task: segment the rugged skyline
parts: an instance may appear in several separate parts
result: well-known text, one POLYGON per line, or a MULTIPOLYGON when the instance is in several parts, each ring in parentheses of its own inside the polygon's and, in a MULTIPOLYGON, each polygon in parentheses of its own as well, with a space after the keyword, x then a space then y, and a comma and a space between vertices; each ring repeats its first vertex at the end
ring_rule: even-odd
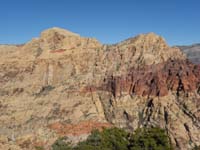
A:
POLYGON ((199 8, 200 2, 197 0, 184 1, 178 0, 170 0, 166 1, 154 0, 149 1, 145 0, 117 0, 119 1, 111 0, 107 1, 107 0, 96 1, 88 0, 83 1, 81 0, 62 0, 58 1, 54 0, 49 1, 45 0, 42 1, 38 0, 28 0, 30 1, 22 0, 15 1, 9 0, 2 0, 0 8, 0 18, 2 20, 0 27, 0 43, 5 44, 20 44, 25 43, 33 37, 38 37, 39 33, 44 30, 55 26, 65 28, 87 37, 95 37, 104 44, 108 43, 113 44, 122 41, 127 38, 135 36, 142 33, 154 32, 166 38, 166 39, 170 46, 177 45, 187 45, 200 42, 200 28, 199 30, 200 22, 199 20, 200 16, 200 12, 199 8))
POLYGON ((193 63, 200 64, 200 44, 192 44, 194 45, 190 45, 186 46, 187 45, 183 46, 177 46, 187 55, 188 59, 190 59, 193 63))
POLYGON ((161 36, 154 33, 142 34, 113 45, 104 45, 94 38, 83 37, 78 34, 59 28, 53 28, 43 31, 38 38, 34 38, 23 45, 1 45, 0 48, 0 120, 0 148, 5 149, 21 150, 32 149, 36 146, 41 145, 48 149, 59 136, 67 136, 75 143, 86 138, 92 129, 113 126, 127 129, 129 132, 141 127, 158 126, 166 130, 170 138, 173 145, 178 149, 187 150, 200 145, 200 114, 199 110, 200 106, 200 65, 196 65, 187 60, 186 56, 178 47, 170 47, 161 36))

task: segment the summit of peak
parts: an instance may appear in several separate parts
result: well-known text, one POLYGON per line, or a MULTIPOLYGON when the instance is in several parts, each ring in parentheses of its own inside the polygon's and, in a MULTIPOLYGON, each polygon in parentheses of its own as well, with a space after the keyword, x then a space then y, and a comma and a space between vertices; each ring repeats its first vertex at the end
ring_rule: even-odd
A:
POLYGON ((161 43, 165 43, 167 46, 165 39, 161 36, 155 33, 151 32, 149 33, 144 34, 140 34, 135 38, 138 40, 147 41, 151 42, 150 41, 154 43, 154 42, 161 43))
POLYGON ((168 44, 167 43, 163 37, 159 35, 152 32, 144 34, 140 34, 132 38, 130 38, 127 40, 126 40, 123 42, 121 43, 125 43, 134 44, 136 46, 143 47, 147 47, 145 48, 151 49, 153 47, 155 48, 156 47, 160 50, 167 48, 169 48, 168 44))
POLYGON ((52 27, 54 28, 50 28, 46 30, 45 30, 41 33, 41 37, 46 37, 50 36, 54 34, 59 34, 65 36, 79 36, 79 34, 77 34, 65 29, 56 27, 52 27))

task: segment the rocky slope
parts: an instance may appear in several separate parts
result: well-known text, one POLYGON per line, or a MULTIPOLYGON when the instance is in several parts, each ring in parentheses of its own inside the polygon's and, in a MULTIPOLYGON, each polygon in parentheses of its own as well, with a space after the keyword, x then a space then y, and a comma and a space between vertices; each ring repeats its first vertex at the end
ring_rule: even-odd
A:
POLYGON ((177 48, 172 48, 167 45, 163 38, 153 33, 143 34, 114 45, 103 45, 93 38, 86 38, 74 33, 58 28, 53 28, 42 32, 40 37, 33 39, 29 42, 23 45, 14 46, 4 45, 0 45, 0 117, 0 149, 34 149, 34 146, 44 145, 45 149, 49 149, 51 144, 60 136, 67 136, 74 142, 85 139, 92 129, 105 127, 116 126, 132 131, 139 127, 146 126, 159 126, 166 129, 173 143, 177 149, 190 149, 196 145, 200 145, 200 66, 190 63, 182 52, 177 48))
POLYGON ((187 56, 193 63, 200 64, 200 44, 193 44, 195 45, 187 46, 177 46, 185 53, 186 53, 187 56))

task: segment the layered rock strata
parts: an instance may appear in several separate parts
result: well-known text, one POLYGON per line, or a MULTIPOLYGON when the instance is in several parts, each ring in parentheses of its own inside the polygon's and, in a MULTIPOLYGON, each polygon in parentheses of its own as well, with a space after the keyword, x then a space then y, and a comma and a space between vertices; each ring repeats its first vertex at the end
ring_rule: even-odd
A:
POLYGON ((163 38, 153 33, 146 34, 142 34, 138 36, 113 45, 104 45, 92 38, 86 38, 72 32, 57 28, 53 28, 42 32, 40 38, 35 38, 23 45, 0 45, 0 94, 0 149, 34 149, 34 146, 41 145, 50 150, 50 145, 60 136, 67 136, 76 142, 86 137, 93 128, 98 128, 115 126, 124 128, 133 132, 136 128, 146 126, 159 126, 166 129, 173 143, 177 149, 190 149, 196 145, 200 145, 200 66, 195 65, 188 61, 183 53, 176 47, 171 48, 166 43, 163 38), (74 129, 80 131, 80 133, 74 131, 74 129))

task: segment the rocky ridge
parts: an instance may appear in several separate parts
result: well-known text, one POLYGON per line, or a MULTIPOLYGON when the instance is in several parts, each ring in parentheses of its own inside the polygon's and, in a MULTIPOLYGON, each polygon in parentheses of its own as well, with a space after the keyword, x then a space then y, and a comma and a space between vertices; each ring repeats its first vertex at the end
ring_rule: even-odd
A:
POLYGON ((12 46, 4 45, 0 46, 0 108, 1 112, 0 117, 0 148, 7 149, 34 149, 34 145, 43 145, 48 150, 50 146, 59 136, 66 135, 74 141, 83 140, 94 127, 102 127, 117 126, 132 131, 139 127, 146 126, 159 126, 166 129, 173 143, 177 149, 190 149, 196 145, 200 145, 199 139, 200 131, 200 66, 190 63, 180 49, 175 47, 172 48, 168 46, 163 38, 153 33, 146 34, 142 34, 138 36, 113 45, 103 45, 95 39, 82 37, 80 35, 58 28, 53 28, 42 32, 40 37, 33 39, 24 45, 12 46), (80 133, 74 132, 78 129, 80 133))
POLYGON ((187 56, 192 62, 196 64, 200 64, 200 44, 192 44, 194 45, 186 46, 178 46, 187 56))

